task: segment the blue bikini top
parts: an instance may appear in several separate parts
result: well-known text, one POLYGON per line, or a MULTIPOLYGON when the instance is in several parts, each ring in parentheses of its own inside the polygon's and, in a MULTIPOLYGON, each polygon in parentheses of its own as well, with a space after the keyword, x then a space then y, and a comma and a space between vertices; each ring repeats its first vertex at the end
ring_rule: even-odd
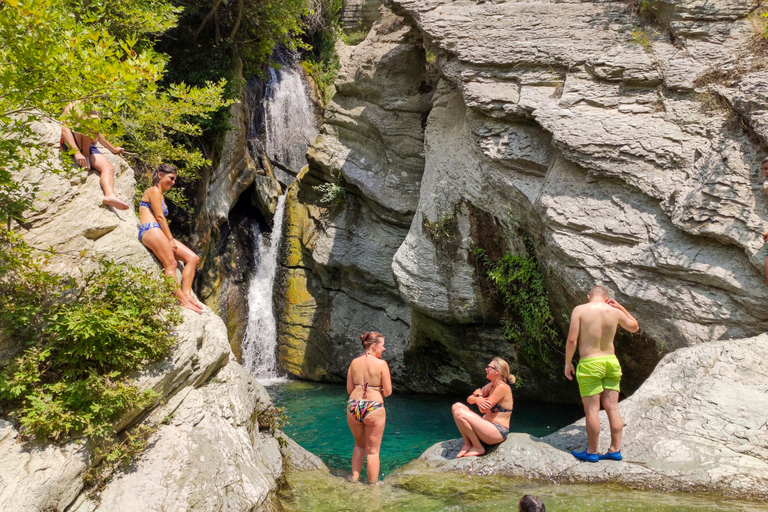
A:
MULTIPOLYGON (((151 212, 152 210, 151 203, 143 201, 140 201, 139 207, 143 207, 141 206, 148 208, 151 212)), ((163 214, 167 216, 169 212, 168 213, 168 208, 164 202, 160 203, 162 204, 163 214)))

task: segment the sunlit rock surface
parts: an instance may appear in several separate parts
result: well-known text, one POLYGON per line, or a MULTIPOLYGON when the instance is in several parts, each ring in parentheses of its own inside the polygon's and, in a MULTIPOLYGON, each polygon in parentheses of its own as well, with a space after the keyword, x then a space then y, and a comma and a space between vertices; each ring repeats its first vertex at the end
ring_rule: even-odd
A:
MULTIPOLYGON (((82 475, 94 462, 90 446, 81 441, 42 445, 23 438, 12 423, 0 419, 0 511, 81 510, 128 511, 193 510, 227 510, 238 511, 276 506, 277 481, 283 476, 284 456, 298 469, 323 468, 322 462, 287 439, 283 449, 277 439, 283 434, 259 428, 258 416, 272 405, 267 392, 234 361, 223 321, 207 307, 202 315, 182 309, 183 322, 177 329, 178 344, 169 357, 147 368, 137 376, 140 387, 153 389, 162 395, 161 405, 151 411, 128 411, 115 425, 116 432, 138 423, 157 426, 148 447, 130 467, 117 472, 98 495, 83 487, 82 475)), ((161 268, 153 256, 138 240, 138 219, 133 209, 135 183, 132 169, 121 159, 103 151, 116 170, 116 194, 133 208, 123 212, 101 206, 102 194, 97 173, 77 170, 69 174, 42 173, 39 169, 25 169, 17 176, 27 182, 39 181, 40 193, 27 223, 18 227, 30 244, 57 252, 50 263, 53 269, 72 273, 89 266, 89 260, 79 258, 81 251, 147 269, 161 278, 161 268)), ((54 125, 37 126, 44 143, 56 148, 61 127, 54 125)), ((69 160, 54 149, 49 165, 61 169, 70 168, 69 160)))
MULTIPOLYGON (((524 434, 511 434, 505 442, 483 457, 454 458, 463 442, 458 439, 435 444, 419 458, 433 469, 481 474, 494 474, 565 482, 618 483, 634 487, 664 490, 708 490, 738 497, 768 499, 768 364, 763 356, 768 347, 768 334, 752 338, 707 343, 678 350, 664 357, 650 377, 630 398, 619 403, 625 426, 622 445, 623 461, 580 462, 570 455, 569 450, 583 450, 586 445, 585 421, 581 420, 542 439, 524 434)), ((611 441, 607 418, 602 411, 599 453, 606 452, 611 441)))
POLYGON ((287 195, 283 269, 279 278, 278 330, 280 364, 292 374, 312 379, 335 380, 344 379, 350 358, 362 351, 358 336, 365 331, 380 331, 387 339, 393 374, 401 375, 410 322, 410 309, 400 300, 391 269, 392 258, 405 236, 417 204, 423 165, 423 122, 430 107, 432 88, 425 65, 420 35, 389 12, 371 28, 368 39, 356 46, 336 45, 342 65, 336 83, 336 94, 327 106, 323 129, 308 152, 309 167, 287 195), (312 187, 327 183, 342 183, 346 193, 341 206, 320 202, 323 194, 312 187))
POLYGON ((527 364, 501 336, 499 304, 483 285, 484 272, 474 257, 476 247, 500 256, 506 252, 534 256, 547 270, 547 285, 555 322, 564 336, 570 313, 594 284, 603 284, 640 320, 641 335, 617 342, 629 393, 636 389, 666 352, 706 342, 753 336, 768 329, 761 235, 768 212, 760 168, 767 142, 765 43, 759 40, 749 2, 650 1, 657 21, 649 22, 624 1, 508 1, 388 0, 381 17, 362 44, 341 48, 343 66, 321 136, 309 151, 310 171, 296 195, 300 208, 317 213, 288 233, 301 260, 285 272, 297 277, 288 286, 310 304, 301 325, 317 325, 324 334, 314 337, 285 314, 281 346, 287 347, 285 368, 302 377, 340 379, 361 329, 382 331, 397 349, 387 353, 397 385, 420 391, 456 391, 480 384, 486 359, 497 353, 516 363, 528 386, 517 391, 543 400, 572 399, 573 386, 526 371, 527 364), (321 181, 334 183, 340 171, 348 200, 342 208, 328 209, 311 189, 321 181), (421 81, 431 92, 422 98, 421 125, 407 124, 402 109, 418 98, 412 92, 421 81), (407 32, 411 46, 392 46, 392 37, 407 32), (398 15, 403 26, 385 37, 380 27, 394 26, 398 15), (372 297, 388 296, 387 315, 372 297), (362 229, 350 223, 352 217, 371 219, 362 229), (391 79, 404 65, 411 71, 393 83, 391 79), (387 227, 387 236, 368 237, 378 228, 387 227), (351 297, 356 300, 329 300, 341 294, 351 297), (308 356, 311 346, 323 357, 308 356), (374 305, 376 314, 358 304, 374 305))

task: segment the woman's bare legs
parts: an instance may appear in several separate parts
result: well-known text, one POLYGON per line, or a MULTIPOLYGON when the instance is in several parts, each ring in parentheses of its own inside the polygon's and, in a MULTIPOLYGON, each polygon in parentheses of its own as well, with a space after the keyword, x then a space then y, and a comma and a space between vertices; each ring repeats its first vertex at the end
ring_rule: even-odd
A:
POLYGON ((116 197, 114 193, 114 168, 102 154, 90 154, 90 147, 94 139, 86 135, 75 133, 75 138, 78 148, 82 148, 81 152, 84 156, 86 160, 86 168, 91 168, 96 170, 100 175, 100 182, 105 196, 103 200, 104 204, 123 210, 128 209, 128 205, 116 197))
POLYGON ((202 309, 201 304, 193 298, 191 291, 192 284, 199 259, 196 253, 180 242, 176 240, 176 248, 174 254, 175 259, 184 263, 184 267, 182 273, 181 291, 187 298, 190 301, 202 309))
POLYGON ((380 447, 386 422, 386 410, 382 407, 368 414, 364 419, 363 423, 358 422, 348 410, 347 417, 348 424, 355 440, 355 445, 352 457, 352 473, 350 481, 357 482, 364 462, 367 461, 367 476, 370 484, 377 484, 380 463, 379 458, 380 447))
POLYGON ((365 450, 366 442, 365 425, 355 420, 353 415, 347 410, 347 421, 354 438, 354 446, 351 464, 351 470, 352 474, 349 480, 352 482, 357 482, 365 459, 365 450))
POLYGON ((369 484, 373 485, 377 483, 380 465, 379 453, 386 422, 386 412, 384 406, 366 415, 364 419, 366 438, 366 444, 365 448, 367 465, 367 475, 369 484))
POLYGON ((471 448, 465 452, 464 457, 481 455, 485 453, 485 449, 480 441, 490 444, 496 444, 501 443, 504 439, 494 425, 473 412, 468 407, 466 410, 458 409, 454 415, 458 427, 463 437, 468 438, 471 444, 471 448))
POLYGON ((458 415, 462 414, 466 411, 472 412, 467 406, 462 403, 455 403, 452 407, 452 411, 454 420, 462 436, 464 442, 462 447, 458 453, 456 457, 458 458, 463 457, 472 446, 471 440, 462 432, 462 428, 460 425, 460 420, 458 419, 458 415))
MULTIPOLYGON (((154 228, 145 232, 142 239, 143 244, 152 251, 164 267, 165 275, 171 277, 176 280, 177 261, 172 250, 169 242, 161 229, 154 228)), ((185 296, 180 288, 176 288, 174 293, 182 307, 192 310, 198 313, 202 313, 202 308, 192 302, 185 296)))

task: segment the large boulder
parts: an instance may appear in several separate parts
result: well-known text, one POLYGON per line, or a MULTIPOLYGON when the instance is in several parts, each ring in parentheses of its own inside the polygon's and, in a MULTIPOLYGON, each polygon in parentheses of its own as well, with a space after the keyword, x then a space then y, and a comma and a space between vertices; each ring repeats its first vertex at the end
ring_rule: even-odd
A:
MULTIPOLYGON (((766 377, 768 366, 762 355, 768 347, 768 333, 754 338, 713 342, 681 349, 664 357, 653 373, 632 397, 620 402, 619 407, 625 425, 622 446, 623 461, 580 462, 570 455, 569 450, 583 450, 586 445, 585 420, 581 420, 541 439, 524 434, 511 434, 505 442, 483 457, 454 458, 463 442, 458 439, 435 444, 419 458, 432 470, 501 475, 573 483, 616 483, 632 487, 676 491, 711 491, 744 498, 768 500, 768 381, 766 377)), ((606 413, 601 412, 600 452, 605 452, 611 443, 606 413)))
MULTIPOLYGON (((277 508, 276 490, 284 469, 283 450, 293 466, 304 469, 324 467, 319 460, 272 428, 259 428, 267 425, 272 403, 264 388, 234 361, 223 321, 206 306, 202 315, 182 309, 182 322, 175 333, 178 343, 170 355, 135 375, 140 389, 153 389, 161 395, 160 405, 152 410, 129 410, 113 425, 116 433, 140 424, 155 428, 146 449, 130 467, 116 472, 96 494, 83 486, 83 474, 100 461, 93 456, 92 445, 80 439, 55 445, 26 440, 11 422, 0 420, 0 510, 9 511, 76 510, 246 510, 265 507, 277 508)), ((145 269, 161 278, 161 267, 149 251, 138 241, 138 219, 133 208, 123 212, 102 206, 98 173, 70 168, 70 160, 55 150, 46 164, 66 173, 54 174, 37 169, 26 169, 16 174, 19 180, 40 183, 36 202, 24 225, 18 227, 29 244, 55 251, 49 266, 56 271, 69 272, 88 267, 90 260, 80 258, 81 251, 145 269)), ((130 204, 134 204, 135 184, 132 170, 123 160, 102 150, 116 169, 116 194, 130 204)), ((36 126, 44 143, 55 147, 60 128, 57 124, 36 126)))

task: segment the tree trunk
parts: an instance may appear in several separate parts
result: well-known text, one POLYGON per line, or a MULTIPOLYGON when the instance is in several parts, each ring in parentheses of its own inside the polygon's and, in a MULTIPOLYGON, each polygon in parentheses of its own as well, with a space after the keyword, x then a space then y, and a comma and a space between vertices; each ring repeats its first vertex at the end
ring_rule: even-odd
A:
POLYGON ((199 35, 205 26, 215 14, 222 0, 215 0, 212 8, 193 35, 193 42, 196 42, 199 35))

